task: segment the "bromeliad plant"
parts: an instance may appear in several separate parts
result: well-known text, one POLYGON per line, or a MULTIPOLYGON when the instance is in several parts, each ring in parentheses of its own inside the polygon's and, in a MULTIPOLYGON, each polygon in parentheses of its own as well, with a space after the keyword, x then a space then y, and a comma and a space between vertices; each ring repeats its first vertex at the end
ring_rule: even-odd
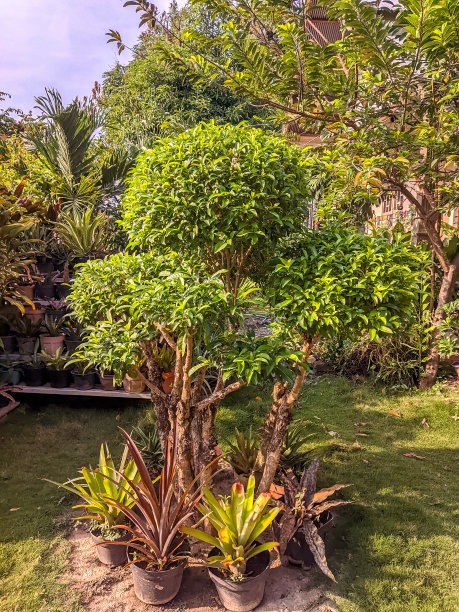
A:
POLYGON ((140 478, 135 462, 131 460, 127 462, 128 448, 124 449, 119 469, 116 469, 107 445, 101 444, 98 467, 94 469, 83 467, 81 471, 82 476, 68 481, 62 484, 48 479, 43 479, 53 484, 79 496, 85 503, 74 506, 74 508, 85 508, 86 514, 74 520, 91 520, 90 531, 98 530, 104 539, 117 539, 122 535, 120 531, 114 529, 114 527, 124 524, 126 515, 115 504, 123 505, 128 509, 134 505, 131 486, 138 482, 140 478))
POLYGON ((246 572, 247 563, 251 558, 264 551, 268 551, 277 546, 278 542, 269 542, 260 545, 255 541, 266 529, 280 511, 280 508, 274 508, 265 513, 266 508, 271 498, 270 494, 264 492, 254 500, 255 484, 253 473, 249 478, 246 492, 240 482, 233 483, 230 502, 226 503, 224 499, 217 500, 208 488, 203 488, 203 495, 206 502, 197 504, 198 509, 217 531, 218 535, 215 537, 193 527, 182 527, 182 532, 212 545, 220 550, 222 554, 209 557, 208 562, 209 566, 218 568, 235 580, 242 580, 246 572))
POLYGON ((200 487, 195 487, 198 476, 189 488, 174 502, 175 491, 177 484, 177 435, 175 430, 173 442, 168 439, 166 449, 163 468, 160 475, 153 480, 136 445, 127 432, 120 428, 132 458, 137 468, 139 476, 139 483, 127 479, 131 489, 128 493, 129 504, 119 500, 110 499, 108 495, 105 496, 107 503, 116 508, 129 519, 131 526, 118 525, 132 534, 132 539, 127 542, 116 542, 112 545, 126 546, 135 551, 135 557, 130 563, 146 562, 148 570, 159 571, 167 569, 184 558, 183 547, 186 537, 180 528, 193 517, 195 505, 201 497, 200 487))
POLYGON ((319 461, 316 457, 305 471, 299 481, 291 469, 281 475, 284 486, 284 498, 283 513, 279 522, 279 551, 282 562, 286 562, 285 554, 288 543, 298 531, 301 531, 317 565, 325 575, 336 582, 335 577, 327 565, 324 542, 319 534, 317 526, 321 514, 327 512, 332 508, 354 503, 350 500, 325 500, 338 490, 351 486, 347 484, 339 484, 316 491, 316 476, 319 466, 319 461))

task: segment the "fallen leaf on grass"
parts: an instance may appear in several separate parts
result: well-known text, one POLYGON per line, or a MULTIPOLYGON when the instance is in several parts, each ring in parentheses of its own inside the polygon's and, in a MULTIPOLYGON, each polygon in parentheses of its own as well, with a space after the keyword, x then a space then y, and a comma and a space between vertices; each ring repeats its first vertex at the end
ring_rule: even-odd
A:
POLYGON ((446 465, 442 468, 446 471, 450 470, 449 469, 447 465, 446 465))
POLYGON ((115 421, 120 421, 121 417, 120 413, 119 415, 118 413, 115 418, 117 420, 115 421))
POLYGON ((371 463, 367 460, 365 459, 361 460, 366 464, 368 465, 371 463))
POLYGON ((12 512, 17 511, 21 508, 19 507, 15 508, 10 508, 9 511, 12 512))
POLYGON ((365 432, 358 432, 357 431, 356 436, 367 437, 369 434, 365 432))
POLYGON ((368 422, 357 422, 359 423, 354 423, 354 426, 359 427, 366 427, 368 424, 368 422))
POLYGON ((255 399, 259 401, 262 401, 262 398, 260 396, 256 396, 255 399))
POLYGON ((430 425, 426 419, 425 416, 422 420, 421 425, 425 426, 423 427, 429 428, 430 426, 430 425))
POLYGON ((459 416, 453 415, 455 416, 451 416, 450 418, 455 421, 459 420, 459 416))
POLYGON ((334 437, 338 437, 340 435, 337 432, 333 431, 329 431, 327 432, 330 436, 334 437))
POLYGON ((424 458, 426 457, 417 455, 414 453, 406 453, 402 455, 409 458, 412 458, 420 460, 426 459, 424 458))
POLYGON ((390 414, 398 417, 402 417, 401 416, 400 412, 390 409, 388 412, 390 414))

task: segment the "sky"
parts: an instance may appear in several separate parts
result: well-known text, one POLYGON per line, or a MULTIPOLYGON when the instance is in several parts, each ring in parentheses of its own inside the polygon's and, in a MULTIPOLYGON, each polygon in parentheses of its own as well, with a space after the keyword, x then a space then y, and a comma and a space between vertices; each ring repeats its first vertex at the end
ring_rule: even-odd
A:
MULTIPOLYGON (((58 89, 62 95, 64 103, 68 103, 76 96, 82 97, 90 93, 95 80, 101 81, 103 72, 114 66, 118 58, 116 44, 107 44, 105 33, 110 29, 119 30, 128 47, 134 44, 140 31, 138 27, 138 17, 133 7, 123 8, 124 0, 0 0, 0 91, 11 93, 12 99, 0 103, 0 107, 12 106, 26 111, 33 110, 35 96, 42 95, 46 86, 58 89)), ((124 51, 119 60, 125 64, 129 59, 129 51, 124 51)), ((168 0, 157 0, 158 8, 164 8, 169 4, 168 0)))

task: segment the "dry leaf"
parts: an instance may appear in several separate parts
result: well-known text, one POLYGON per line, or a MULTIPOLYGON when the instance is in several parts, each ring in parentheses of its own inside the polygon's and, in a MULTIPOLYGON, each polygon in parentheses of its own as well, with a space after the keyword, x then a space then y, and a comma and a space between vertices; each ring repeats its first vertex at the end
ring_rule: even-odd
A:
POLYGON ((120 413, 119 415, 118 413, 115 418, 117 420, 115 421, 120 421, 121 417, 120 413))
POLYGON ((455 421, 459 420, 459 416, 454 415, 456 416, 451 416, 450 418, 455 421))
POLYGON ((426 419, 425 417, 424 417, 421 422, 421 426, 422 425, 427 428, 431 427, 430 426, 430 425, 426 419))
POLYGON ((367 437, 369 434, 365 432, 358 432, 357 431, 356 436, 367 437))
POLYGON ((333 431, 329 431, 327 432, 330 436, 334 437, 338 437, 340 435, 337 432, 333 431))
POLYGON ((413 458, 416 459, 421 460, 425 459, 425 457, 417 455, 414 453, 406 453, 402 455, 409 458, 413 458))
POLYGON ((391 409, 391 410, 388 411, 389 414, 399 417, 401 417, 401 416, 400 412, 396 411, 391 409))
POLYGON ((263 400, 262 399, 260 396, 256 396, 255 399, 259 401, 263 400))
POLYGON ((366 464, 368 465, 371 463, 367 460, 365 459, 361 460, 366 464))
POLYGON ((442 468, 446 471, 450 470, 449 469, 447 465, 446 465, 442 468))
POLYGON ((357 422, 359 423, 354 423, 354 426, 359 427, 366 427, 368 424, 368 422, 357 422))
POLYGON ((17 511, 21 508, 19 507, 15 508, 10 508, 9 511, 12 512, 17 511))

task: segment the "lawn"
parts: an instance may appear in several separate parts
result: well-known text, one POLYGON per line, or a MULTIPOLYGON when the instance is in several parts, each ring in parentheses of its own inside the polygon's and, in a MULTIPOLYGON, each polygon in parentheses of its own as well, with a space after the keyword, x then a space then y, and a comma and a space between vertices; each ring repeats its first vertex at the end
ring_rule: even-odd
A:
MULTIPOLYGON (((457 459, 456 433, 459 423, 450 417, 459 414, 459 397, 451 390, 389 394, 368 384, 357 385, 341 378, 323 378, 306 385, 295 416, 311 420, 317 435, 309 442, 323 458, 319 484, 353 483, 342 495, 368 504, 340 508, 328 561, 338 580, 335 586, 315 570, 311 573, 314 583, 321 586, 343 612, 452 612, 458 609, 455 588, 457 525, 457 477, 454 464, 457 459), (403 453, 413 453, 425 459, 406 458, 403 453)), ((39 479, 45 477, 60 480, 70 477, 86 462, 95 462, 100 441, 107 440, 119 452, 117 425, 129 426, 140 418, 144 409, 140 406, 80 404, 69 406, 47 404, 41 408, 17 409, 0 427, 0 540, 0 610, 10 612, 77 611, 79 607, 77 594, 69 592, 56 578, 65 571, 69 549, 65 537, 71 498, 39 479)), ((218 415, 217 426, 220 439, 231 438, 235 425, 240 429, 261 425, 269 398, 269 390, 247 389, 227 398, 218 415)))

